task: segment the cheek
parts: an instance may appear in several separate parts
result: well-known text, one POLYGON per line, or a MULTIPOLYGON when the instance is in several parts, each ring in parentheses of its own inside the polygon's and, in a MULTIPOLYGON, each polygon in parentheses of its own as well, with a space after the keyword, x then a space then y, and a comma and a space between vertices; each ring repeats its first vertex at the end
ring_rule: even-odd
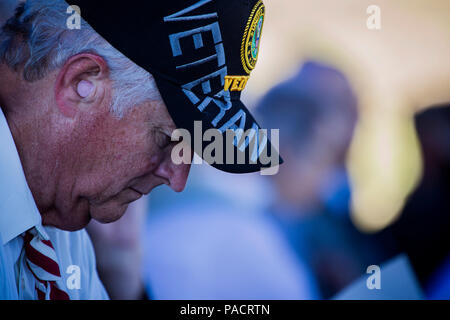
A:
POLYGON ((162 161, 163 159, 163 153, 153 152, 147 156, 140 159, 140 171, 141 175, 145 175, 154 172, 162 161))
POLYGON ((121 138, 112 143, 111 148, 112 152, 110 157, 109 166, 112 170, 114 174, 120 174, 120 176, 128 176, 140 171, 144 163, 148 161, 150 155, 148 148, 145 143, 145 137, 123 135, 121 138))
POLYGON ((133 147, 129 149, 130 155, 130 163, 128 163, 128 166, 133 168, 136 174, 140 176, 149 174, 156 170, 160 163, 164 160, 165 154, 153 141, 153 137, 146 135, 148 136, 142 136, 140 140, 135 141, 133 147))
POLYGON ((158 167, 164 158, 164 154, 160 150, 156 150, 147 144, 130 144, 125 147, 118 150, 119 153, 111 165, 111 168, 107 174, 109 178, 106 179, 111 187, 114 186, 115 190, 119 191, 126 187, 131 187, 139 178, 150 176, 158 167))

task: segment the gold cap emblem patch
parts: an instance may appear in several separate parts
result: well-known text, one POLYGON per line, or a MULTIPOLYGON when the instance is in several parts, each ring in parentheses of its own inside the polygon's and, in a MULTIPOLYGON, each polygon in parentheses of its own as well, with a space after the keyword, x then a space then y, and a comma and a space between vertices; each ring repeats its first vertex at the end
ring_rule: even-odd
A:
POLYGON ((260 41, 264 22, 265 12, 265 7, 262 1, 258 1, 252 11, 245 30, 241 50, 241 58, 244 69, 249 75, 254 68, 255 68, 259 52, 260 41))

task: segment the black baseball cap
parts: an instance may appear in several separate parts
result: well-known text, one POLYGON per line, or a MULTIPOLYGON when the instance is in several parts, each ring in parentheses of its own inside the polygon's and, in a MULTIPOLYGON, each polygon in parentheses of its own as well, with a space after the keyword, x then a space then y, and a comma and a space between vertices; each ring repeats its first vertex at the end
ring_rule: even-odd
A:
MULTIPOLYGON (((211 163, 211 165, 223 171, 235 173, 246 173, 258 171, 273 164, 261 160, 261 155, 269 155, 272 160, 275 156, 281 165, 282 160, 266 135, 259 133, 260 127, 240 99, 242 91, 245 87, 252 71, 256 65, 266 9, 262 1, 254 0, 179 0, 114 2, 107 0, 73 0, 69 3, 80 8, 81 17, 100 35, 125 56, 142 68, 151 73, 170 114, 178 128, 188 129, 194 139, 194 121, 201 121, 202 133, 209 129, 218 129, 226 141, 226 130, 241 130, 256 129, 245 138, 234 138, 232 147, 234 160, 232 164, 225 163, 227 148, 226 143, 223 144, 224 163, 211 163), (239 154, 244 157, 245 162, 238 162, 239 154)), ((201 156, 203 150, 209 142, 202 142, 199 151, 192 140, 194 151, 201 156)))

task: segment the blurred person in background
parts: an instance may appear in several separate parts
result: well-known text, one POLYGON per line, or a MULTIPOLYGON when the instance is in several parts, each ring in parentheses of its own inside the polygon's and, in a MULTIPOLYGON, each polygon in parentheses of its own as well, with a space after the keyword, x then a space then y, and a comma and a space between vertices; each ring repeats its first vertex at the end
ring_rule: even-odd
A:
MULTIPOLYGON (((346 156, 357 119, 357 103, 349 84, 343 75, 335 69, 313 62, 307 62, 296 77, 275 87, 262 100, 258 109, 266 128, 280 128, 280 139, 285 161, 278 174, 270 178, 273 188, 244 188, 252 191, 258 202, 273 198, 267 216, 261 207, 250 201, 251 195, 238 191, 242 182, 238 177, 228 180, 221 176, 215 177, 216 184, 205 185, 204 176, 212 175, 193 168, 193 179, 185 194, 174 203, 168 200, 153 209, 146 230, 145 272, 147 281, 154 285, 156 299, 306 299, 329 298, 364 273, 369 265, 380 263, 387 256, 371 237, 359 233, 352 224, 349 217, 350 190, 345 167, 346 156), (234 194, 223 193, 217 185, 227 190, 234 189, 234 194), (201 194, 203 200, 201 204, 195 201, 201 194), (242 197, 247 204, 242 206, 242 197)), ((159 194, 153 205, 165 198, 159 194)), ((254 177, 246 177, 247 184, 254 177)))
POLYGON ((428 298, 435 299, 450 299, 450 293, 450 149, 450 105, 429 108, 415 116, 415 123, 423 157, 423 180, 409 198, 398 221, 388 229, 394 236, 399 248, 408 255, 419 280, 427 294, 428 298))
POLYGON ((282 229, 297 254, 298 258, 306 264, 314 276, 320 291, 321 298, 329 298, 362 274, 369 265, 379 263, 385 255, 372 238, 358 232, 351 223, 349 216, 350 189, 345 166, 347 152, 349 148, 357 118, 357 101, 348 82, 342 73, 330 67, 314 62, 306 62, 296 76, 276 86, 261 100, 258 110, 266 127, 280 129, 280 148, 283 152, 285 161, 278 174, 270 178, 274 188, 275 198, 268 211, 282 229))

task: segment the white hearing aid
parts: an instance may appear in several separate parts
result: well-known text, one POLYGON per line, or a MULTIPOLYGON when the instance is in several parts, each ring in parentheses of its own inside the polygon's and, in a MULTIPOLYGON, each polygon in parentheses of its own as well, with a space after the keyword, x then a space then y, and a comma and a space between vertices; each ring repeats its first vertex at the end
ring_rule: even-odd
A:
POLYGON ((85 98, 87 97, 93 92, 94 86, 90 81, 82 80, 78 83, 77 87, 77 91, 79 95, 83 98, 85 98))

